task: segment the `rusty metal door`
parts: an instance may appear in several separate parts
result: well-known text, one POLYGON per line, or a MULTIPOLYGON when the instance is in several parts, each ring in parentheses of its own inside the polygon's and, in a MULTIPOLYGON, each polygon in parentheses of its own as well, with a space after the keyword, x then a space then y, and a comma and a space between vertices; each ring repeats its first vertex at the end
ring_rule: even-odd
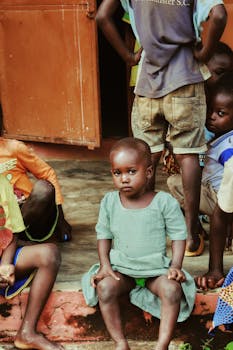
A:
POLYGON ((94 17, 96 10, 95 0, 1 0, 0 5, 0 89, 1 99, 4 115, 4 121, 7 137, 25 140, 83 145, 93 148, 100 146, 100 105, 99 98, 97 50, 97 32, 94 17))
POLYGON ((224 32, 222 37, 221 40, 226 43, 233 49, 233 38, 232 34, 233 22, 233 0, 225 0, 224 3, 225 6, 228 14, 227 25, 224 32))

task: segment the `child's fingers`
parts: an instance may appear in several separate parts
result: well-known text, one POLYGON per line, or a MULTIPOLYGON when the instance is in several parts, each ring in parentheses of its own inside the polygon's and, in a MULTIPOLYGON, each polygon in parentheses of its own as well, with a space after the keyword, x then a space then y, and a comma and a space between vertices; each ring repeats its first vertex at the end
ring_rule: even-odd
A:
POLYGON ((8 286, 8 282, 6 281, 1 280, 0 283, 0 289, 6 288, 8 286))
POLYGON ((13 286, 15 282, 15 275, 13 274, 12 273, 8 279, 8 282, 10 286, 13 286))
POLYGON ((120 277, 113 272, 115 271, 112 271, 110 275, 112 275, 110 276, 114 278, 114 279, 119 281, 120 279, 120 277))
POLYGON ((178 282, 183 282, 187 279, 186 278, 184 274, 181 270, 173 269, 171 270, 169 270, 168 279, 176 280, 178 282))
POLYGON ((221 279, 217 281, 215 287, 218 288, 216 287, 221 287, 223 283, 225 278, 223 276, 221 279))
POLYGON ((97 284, 96 282, 97 276, 98 275, 93 275, 91 278, 91 286, 94 288, 96 288, 97 284))

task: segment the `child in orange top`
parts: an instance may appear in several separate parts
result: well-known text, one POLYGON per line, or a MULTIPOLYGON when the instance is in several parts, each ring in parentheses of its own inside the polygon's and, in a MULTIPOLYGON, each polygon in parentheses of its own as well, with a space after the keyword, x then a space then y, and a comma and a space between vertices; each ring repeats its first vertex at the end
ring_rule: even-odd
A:
POLYGON ((0 294, 7 299, 14 297, 17 294, 32 281, 30 292, 26 309, 20 328, 17 333, 14 344, 18 349, 63 350, 62 346, 51 342, 36 331, 36 326, 42 311, 47 301, 54 284, 60 264, 60 254, 58 249, 55 244, 50 243, 39 245, 38 244, 17 248, 17 234, 25 229, 21 213, 11 186, 4 176, 0 173, 0 246, 1 250, 0 269, 0 294))
POLYGON ((20 206, 26 228, 25 233, 22 238, 28 240, 39 242, 45 241, 55 233, 56 237, 59 241, 67 241, 71 239, 71 227, 64 217, 62 206, 63 199, 55 171, 22 142, 17 140, 5 139, 3 136, 3 117, 0 105, 0 164, 6 161, 15 161, 15 167, 4 172, 4 175, 12 184, 20 206), (33 185, 27 173, 30 173, 39 180, 33 185))

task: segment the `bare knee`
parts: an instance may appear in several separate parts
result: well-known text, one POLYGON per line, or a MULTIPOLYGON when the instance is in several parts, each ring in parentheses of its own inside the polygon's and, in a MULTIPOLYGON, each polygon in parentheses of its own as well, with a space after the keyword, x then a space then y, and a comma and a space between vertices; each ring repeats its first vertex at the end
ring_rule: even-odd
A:
POLYGON ((46 243, 48 244, 41 244, 40 247, 39 253, 40 255, 38 261, 39 259, 39 265, 53 268, 57 269, 60 267, 61 261, 61 256, 60 252, 58 248, 55 244, 51 243, 46 243))
POLYGON ((55 200, 55 189, 53 185, 53 184, 46 180, 38 180, 35 184, 32 191, 31 196, 32 196, 38 200, 41 201, 48 201, 55 200))
POLYGON ((199 169, 199 158, 198 154, 176 154, 175 156, 177 161, 179 165, 182 169, 182 170, 188 168, 192 169, 198 167, 199 169))
POLYGON ((115 296, 116 298, 116 289, 115 285, 112 284, 110 278, 105 278, 98 283, 97 287, 97 291, 98 297, 101 302, 106 303, 111 302, 111 301, 115 296))
POLYGON ((167 280, 167 282, 165 283, 163 283, 161 297, 161 301, 168 302, 170 303, 168 304, 176 304, 180 302, 182 295, 182 290, 181 286, 178 282, 171 280, 167 280))

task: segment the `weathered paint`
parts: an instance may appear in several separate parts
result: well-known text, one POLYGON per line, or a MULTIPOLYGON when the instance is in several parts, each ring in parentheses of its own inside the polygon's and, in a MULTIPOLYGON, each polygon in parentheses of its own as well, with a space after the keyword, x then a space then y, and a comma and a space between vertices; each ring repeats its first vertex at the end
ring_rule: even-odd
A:
MULTIPOLYGON (((94 308, 86 305, 81 291, 62 291, 53 291, 41 316, 38 326, 38 331, 42 332, 50 339, 56 341, 85 341, 108 340, 109 336, 107 332, 98 307, 94 308)), ((203 338, 207 337, 207 331, 211 321, 216 304, 218 293, 197 293, 194 311, 191 316, 187 321, 177 325, 174 337, 186 341, 191 340, 194 342, 203 338)), ((159 321, 124 300, 122 310, 122 317, 126 334, 129 339, 152 340, 156 339, 158 333, 159 321)), ((28 296, 27 290, 10 301, 0 297, 0 337, 1 341, 7 341, 12 340, 20 326, 25 309, 28 296)), ((225 343, 231 335, 221 333, 221 338, 225 343)))
POLYGON ((1 102, 3 107, 6 136, 17 139, 77 145, 86 145, 90 148, 99 147, 100 143, 100 111, 97 55, 97 31, 93 15, 96 11, 96 2, 92 0, 46 0, 2 0, 0 4, 0 68, 1 102))

